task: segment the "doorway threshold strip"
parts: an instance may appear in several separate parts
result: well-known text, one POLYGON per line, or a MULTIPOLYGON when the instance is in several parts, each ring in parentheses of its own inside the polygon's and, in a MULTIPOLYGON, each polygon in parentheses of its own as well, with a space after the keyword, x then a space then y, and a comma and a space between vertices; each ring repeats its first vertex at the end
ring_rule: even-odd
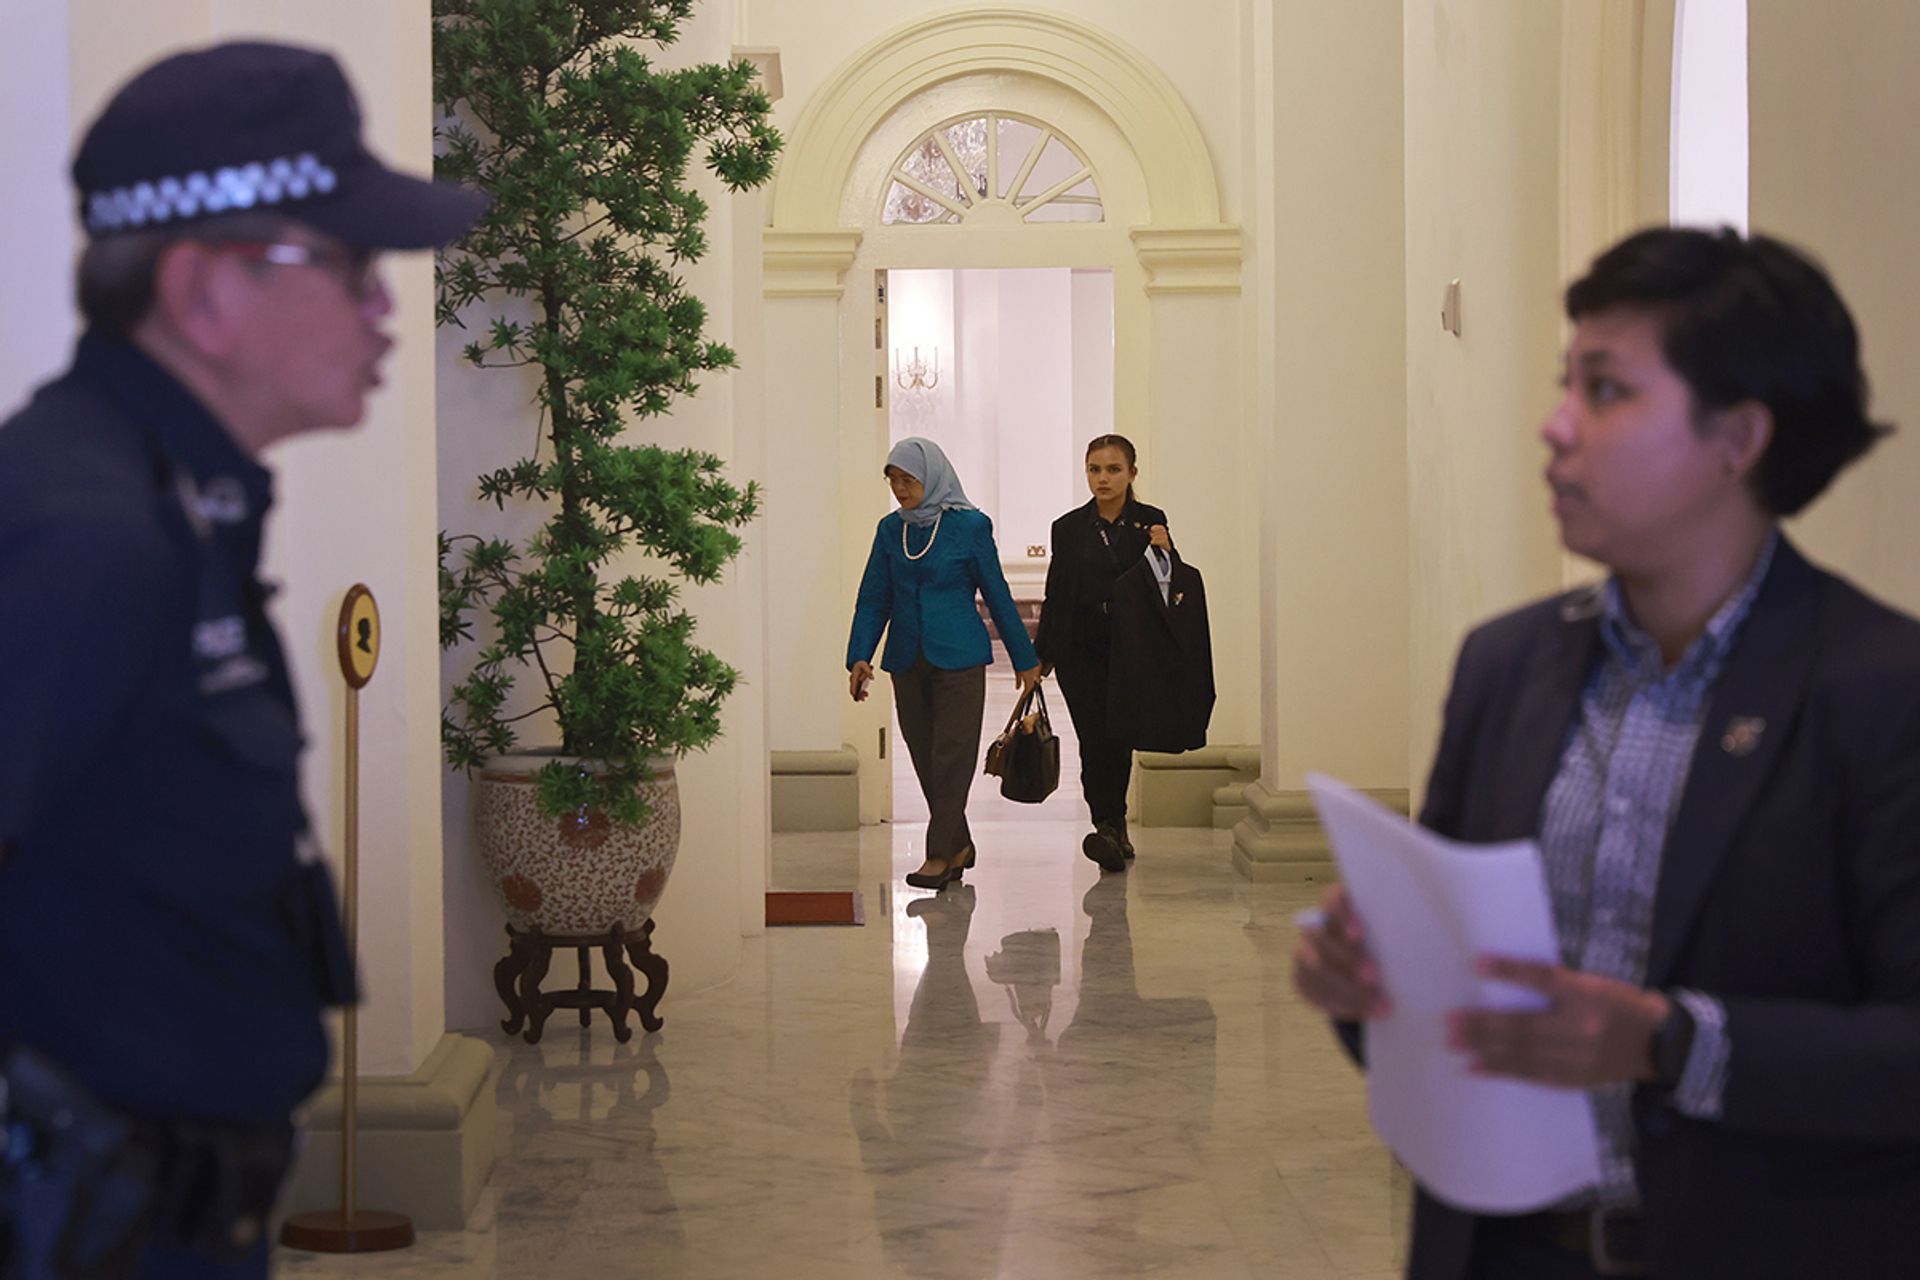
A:
POLYGON ((811 892, 770 892, 766 892, 766 926, 864 925, 864 909, 861 894, 857 891, 811 892))

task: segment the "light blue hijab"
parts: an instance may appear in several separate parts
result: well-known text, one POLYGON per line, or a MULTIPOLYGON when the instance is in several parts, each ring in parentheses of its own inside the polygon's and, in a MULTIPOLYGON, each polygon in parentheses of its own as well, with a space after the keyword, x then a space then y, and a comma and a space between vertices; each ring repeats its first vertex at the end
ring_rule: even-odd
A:
POLYGON ((924 487, 924 497, 917 507, 899 512, 907 523, 919 527, 931 525, 942 511, 948 509, 973 510, 974 506, 967 498, 956 473, 940 446, 925 437, 909 437, 896 444, 889 453, 887 464, 920 480, 924 487))

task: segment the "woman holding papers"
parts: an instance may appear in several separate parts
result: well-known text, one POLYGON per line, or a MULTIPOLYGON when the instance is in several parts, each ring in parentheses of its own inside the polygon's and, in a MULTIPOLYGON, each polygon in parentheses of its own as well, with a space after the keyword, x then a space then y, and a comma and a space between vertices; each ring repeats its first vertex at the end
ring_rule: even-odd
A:
MULTIPOLYGON (((1766 237, 1662 228, 1637 234, 1606 252, 1568 292, 1564 395, 1542 426, 1548 487, 1564 545, 1610 571, 1603 584, 1526 607, 1474 630, 1460 653, 1421 822, 1442 835, 1478 843, 1532 837, 1541 846, 1562 964, 1483 958, 1482 973, 1540 993, 1539 1011, 1456 1010, 1446 1018, 1449 1044, 1476 1073, 1589 1092, 1602 1174, 1589 1192, 1518 1217, 1475 1216, 1420 1193, 1408 1271, 1417 1280, 1622 1274, 1749 1279, 1920 1276, 1920 848, 1920 624, 1804 559, 1779 529, 1885 432, 1869 419, 1856 328, 1825 274, 1798 251, 1766 237)), ((1360 1053, 1364 1021, 1394 1015, 1353 906, 1335 889, 1296 950, 1295 983, 1360 1053)))
POLYGON ((1123 871, 1134 853, 1126 825, 1126 792, 1132 767, 1132 747, 1109 731, 1109 693, 1114 626, 1112 614, 1116 582, 1154 548, 1157 564, 1171 574, 1171 540, 1164 511, 1135 499, 1133 485, 1138 476, 1136 448, 1125 436, 1107 434, 1090 441, 1084 466, 1092 499, 1055 520, 1051 529, 1051 556, 1036 640, 1044 674, 1057 669, 1079 745, 1082 787, 1095 829, 1083 839, 1083 853, 1106 871, 1123 871))
POLYGON ((864 701, 874 673, 871 660, 884 629, 888 639, 881 666, 891 675, 901 729, 930 810, 923 866, 906 877, 909 886, 938 889, 958 880, 977 858, 964 811, 979 763, 986 667, 992 660, 989 638, 974 601, 984 598, 1013 663, 1022 693, 1039 683, 1040 667, 1000 566, 990 520, 968 501, 957 474, 937 443, 913 436, 892 447, 884 472, 899 509, 880 520, 858 591, 847 656, 850 695, 864 701))

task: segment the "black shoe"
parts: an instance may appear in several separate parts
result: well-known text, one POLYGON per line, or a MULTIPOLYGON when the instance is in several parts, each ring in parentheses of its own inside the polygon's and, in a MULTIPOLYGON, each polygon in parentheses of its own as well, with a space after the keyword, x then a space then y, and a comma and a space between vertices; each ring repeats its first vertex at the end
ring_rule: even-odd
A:
POLYGON ((944 866, 940 872, 914 872, 905 874, 905 883, 911 887, 938 890, 943 889, 950 883, 958 880, 964 870, 964 864, 957 858, 943 860, 944 866))
POLYGON ((1107 872, 1120 872, 1126 870, 1126 860, 1119 840, 1111 827, 1099 826, 1084 838, 1082 844, 1083 854, 1107 872))
POLYGON ((1131 863, 1135 858, 1135 849, 1129 837, 1124 819, 1115 830, 1117 839, 1123 858, 1131 863))
POLYGON ((970 844, 964 847, 963 855, 955 855, 949 863, 952 879, 956 883, 960 881, 965 871, 972 868, 975 864, 977 857, 974 846, 970 844))

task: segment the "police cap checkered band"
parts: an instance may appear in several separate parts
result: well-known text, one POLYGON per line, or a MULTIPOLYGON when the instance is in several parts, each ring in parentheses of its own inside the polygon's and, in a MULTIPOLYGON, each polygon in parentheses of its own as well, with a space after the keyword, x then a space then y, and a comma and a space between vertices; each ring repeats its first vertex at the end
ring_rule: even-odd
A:
POLYGON ((461 236, 484 209, 484 196, 389 170, 363 146, 359 108, 338 63, 326 53, 276 44, 241 41, 175 55, 146 68, 117 93, 90 128, 75 158, 73 173, 86 229, 95 238, 144 229, 176 227, 240 211, 273 211, 361 248, 425 248, 461 236))

